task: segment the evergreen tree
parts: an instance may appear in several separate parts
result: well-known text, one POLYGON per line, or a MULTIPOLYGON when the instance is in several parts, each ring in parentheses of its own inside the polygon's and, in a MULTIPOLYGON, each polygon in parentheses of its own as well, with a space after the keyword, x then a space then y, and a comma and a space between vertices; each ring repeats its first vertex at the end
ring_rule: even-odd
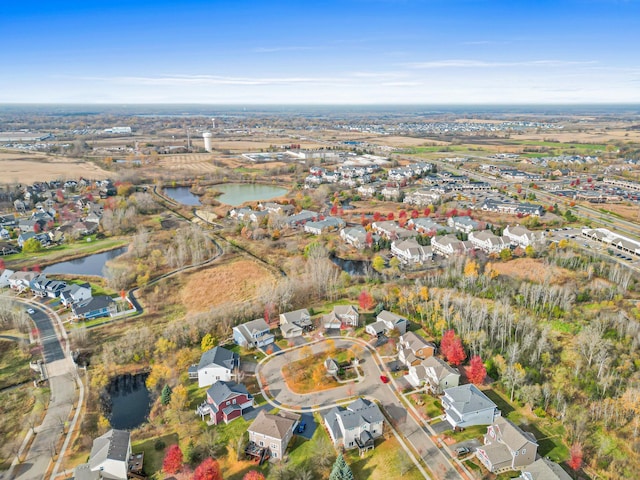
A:
POLYGON ((172 391, 171 387, 167 384, 166 384, 163 389, 161 393, 161 401, 162 405, 166 406, 170 404, 171 399, 172 391))
POLYGON ((354 480, 353 474, 350 468, 346 462, 342 454, 340 454, 337 458, 334 464, 332 471, 330 475, 329 480, 354 480))

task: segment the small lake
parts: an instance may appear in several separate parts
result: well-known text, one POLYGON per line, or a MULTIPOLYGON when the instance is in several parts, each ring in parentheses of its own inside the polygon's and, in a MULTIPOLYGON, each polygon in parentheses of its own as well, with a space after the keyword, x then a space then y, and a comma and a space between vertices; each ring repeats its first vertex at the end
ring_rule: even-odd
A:
POLYGON ((202 205, 198 197, 191 192, 189 187, 168 187, 163 190, 165 195, 178 202, 184 205, 197 206, 202 205))
POLYGON ((121 255, 127 251, 128 247, 125 246, 104 252, 91 255, 73 260, 61 262, 48 266, 43 269, 43 273, 49 274, 84 275, 102 276, 104 267, 106 262, 121 255))
POLYGON ((137 427, 147 421, 151 406, 150 400, 150 396, 145 383, 147 377, 146 373, 137 375, 123 375, 112 379, 106 390, 103 394, 102 402, 104 411, 110 422, 112 428, 117 429, 130 430, 137 427))
POLYGON ((371 261, 358 260, 354 260, 344 259, 339 257, 331 256, 330 258, 333 263, 339 267, 348 274, 352 276, 364 276, 371 277, 377 274, 371 266, 371 261))
POLYGON ((221 184, 211 187, 217 191, 223 194, 215 198, 220 202, 232 206, 237 206, 249 201, 266 201, 284 195, 289 191, 285 188, 258 184, 221 184))

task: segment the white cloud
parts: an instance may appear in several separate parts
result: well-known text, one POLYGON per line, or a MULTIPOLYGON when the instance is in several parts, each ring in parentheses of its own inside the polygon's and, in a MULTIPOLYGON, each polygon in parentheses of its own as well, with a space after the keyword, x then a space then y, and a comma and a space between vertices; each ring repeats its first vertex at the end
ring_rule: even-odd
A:
POLYGON ((448 60, 441 60, 421 62, 413 62, 404 64, 405 67, 413 69, 428 69, 451 68, 494 68, 517 67, 558 67, 588 65, 593 65, 598 62, 592 61, 574 61, 552 60, 536 60, 508 62, 486 61, 462 59, 452 59, 448 60))

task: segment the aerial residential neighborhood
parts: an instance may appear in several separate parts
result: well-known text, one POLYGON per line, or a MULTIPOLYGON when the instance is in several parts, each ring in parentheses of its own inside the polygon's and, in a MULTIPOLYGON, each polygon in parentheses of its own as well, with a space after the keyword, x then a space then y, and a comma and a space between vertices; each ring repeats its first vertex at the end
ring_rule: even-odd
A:
POLYGON ((615 480, 640 478, 640 12, 637 1, 507 2, 503 1, 145 2, 3 2, 0 85, 0 480, 615 480))

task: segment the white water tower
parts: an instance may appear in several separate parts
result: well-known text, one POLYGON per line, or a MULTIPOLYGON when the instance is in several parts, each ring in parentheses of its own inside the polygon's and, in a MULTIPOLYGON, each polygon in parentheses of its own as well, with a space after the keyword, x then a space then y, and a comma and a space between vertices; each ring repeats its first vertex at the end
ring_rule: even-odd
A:
POLYGON ((212 152, 212 140, 211 140, 213 135, 209 132, 204 132, 203 135, 204 143, 204 147, 207 152, 212 152))

